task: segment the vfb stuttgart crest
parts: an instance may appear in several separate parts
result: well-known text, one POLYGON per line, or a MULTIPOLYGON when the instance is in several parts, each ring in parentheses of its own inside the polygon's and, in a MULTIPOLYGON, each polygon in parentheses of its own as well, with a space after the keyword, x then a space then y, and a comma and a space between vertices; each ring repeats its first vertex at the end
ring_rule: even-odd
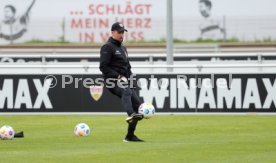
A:
POLYGON ((103 86, 97 85, 99 86, 92 85, 94 86, 90 86, 90 94, 92 98, 96 101, 98 101, 101 97, 103 93, 103 86))

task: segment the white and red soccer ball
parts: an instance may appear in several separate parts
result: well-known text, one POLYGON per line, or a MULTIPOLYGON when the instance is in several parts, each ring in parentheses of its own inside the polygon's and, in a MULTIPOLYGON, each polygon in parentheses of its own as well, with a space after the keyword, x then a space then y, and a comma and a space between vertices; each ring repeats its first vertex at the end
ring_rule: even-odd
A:
POLYGON ((150 117, 154 116, 155 112, 155 110, 154 106, 150 103, 143 103, 143 105, 142 103, 138 109, 138 112, 144 115, 144 118, 147 119, 152 118, 150 117))
POLYGON ((7 125, 5 125, 1 127, 0 130, 0 138, 3 140, 12 140, 14 137, 14 130, 11 126, 7 125))

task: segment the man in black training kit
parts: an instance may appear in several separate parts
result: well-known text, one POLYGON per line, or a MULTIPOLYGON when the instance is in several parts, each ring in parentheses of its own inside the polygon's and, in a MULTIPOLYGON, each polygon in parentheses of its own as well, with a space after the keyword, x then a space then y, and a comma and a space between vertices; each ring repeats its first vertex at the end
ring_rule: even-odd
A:
POLYGON ((128 54, 126 48, 122 44, 124 36, 124 32, 128 32, 121 23, 117 22, 112 25, 111 29, 112 35, 105 44, 101 47, 100 56, 100 69, 106 81, 111 81, 115 86, 111 88, 107 87, 109 91, 113 94, 117 96, 121 99, 123 106, 129 116, 125 119, 128 124, 128 132, 123 142, 130 142, 128 141, 139 142, 144 141, 140 139, 134 134, 135 129, 138 122, 143 119, 143 115, 137 112, 139 107, 142 103, 136 93, 133 87, 129 84, 128 80, 132 74, 131 70, 131 66, 128 59, 128 54))

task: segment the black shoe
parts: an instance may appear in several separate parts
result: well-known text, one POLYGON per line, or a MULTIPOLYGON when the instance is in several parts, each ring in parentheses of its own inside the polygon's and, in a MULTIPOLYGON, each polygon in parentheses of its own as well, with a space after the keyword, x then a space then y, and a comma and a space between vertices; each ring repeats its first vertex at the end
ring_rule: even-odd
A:
POLYGON ((144 142, 144 140, 138 138, 138 137, 134 135, 130 137, 128 136, 127 135, 123 141, 124 142, 144 142))
POLYGON ((130 117, 126 118, 126 122, 128 123, 132 123, 142 120, 144 118, 143 114, 139 113, 133 113, 130 117))
POLYGON ((24 132, 22 131, 18 133, 16 133, 14 134, 14 138, 24 138, 24 132))

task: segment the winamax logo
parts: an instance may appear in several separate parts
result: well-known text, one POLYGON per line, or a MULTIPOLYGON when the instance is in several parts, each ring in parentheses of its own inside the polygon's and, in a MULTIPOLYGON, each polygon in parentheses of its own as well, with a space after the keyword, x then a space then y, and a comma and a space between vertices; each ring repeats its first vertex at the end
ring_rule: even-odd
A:
POLYGON ((276 109, 276 83, 274 78, 272 82, 269 78, 233 78, 229 86, 226 78, 219 78, 215 79, 213 88, 211 78, 203 78, 201 82, 202 83, 200 87, 198 85, 197 79, 191 77, 188 81, 181 80, 174 78, 169 79, 162 79, 161 85, 157 86, 158 84, 157 79, 150 80, 149 84, 144 87, 140 88, 139 94, 144 100, 152 103, 155 99, 155 102, 157 109, 163 109, 165 104, 165 100, 169 97, 169 107, 172 109, 203 109, 207 105, 211 109, 215 110, 222 109, 249 109, 251 105, 257 110, 272 109, 276 109))
POLYGON ((44 104, 45 108, 48 109, 53 109, 53 106, 48 95, 48 92, 50 88, 52 82, 51 78, 45 80, 45 81, 38 79, 26 80, 28 79, 4 79, 2 83, 2 86, 0 86, 0 110, 5 108, 10 109, 22 109, 20 108, 24 107, 27 109, 41 109, 43 104, 44 104), (35 88, 35 90, 30 90, 30 87, 35 88), (34 91, 38 92, 35 95, 34 91))

